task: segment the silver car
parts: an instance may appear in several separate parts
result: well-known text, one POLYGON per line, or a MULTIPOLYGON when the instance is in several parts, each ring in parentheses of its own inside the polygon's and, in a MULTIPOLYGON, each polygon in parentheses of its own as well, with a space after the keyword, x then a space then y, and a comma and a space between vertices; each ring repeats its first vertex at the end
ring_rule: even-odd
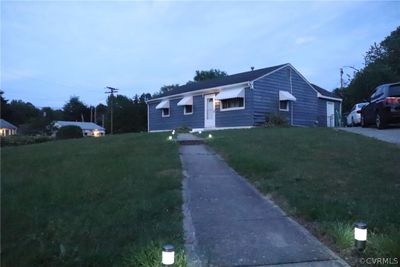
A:
POLYGON ((360 125, 361 121, 361 111, 362 107, 363 107, 369 103, 358 103, 354 105, 350 112, 347 116, 346 120, 347 126, 353 126, 360 125))

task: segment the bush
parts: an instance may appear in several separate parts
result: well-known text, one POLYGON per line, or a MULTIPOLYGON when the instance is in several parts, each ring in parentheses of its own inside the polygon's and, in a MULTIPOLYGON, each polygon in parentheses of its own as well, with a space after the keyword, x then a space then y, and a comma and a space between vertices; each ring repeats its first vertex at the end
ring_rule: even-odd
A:
POLYGON ((83 136, 83 134, 81 128, 77 126, 64 126, 60 128, 59 129, 56 134, 56 138, 59 139, 65 139, 82 138, 83 136))
POLYGON ((180 126, 182 127, 179 127, 175 129, 176 133, 187 133, 191 132, 192 129, 190 127, 184 126, 180 126))
POLYGON ((9 136, 1 137, 0 140, 1 147, 6 146, 16 146, 32 144, 40 143, 49 141, 53 140, 53 138, 46 136, 30 136, 12 135, 14 136, 9 136))
POLYGON ((288 124, 287 118, 284 116, 278 113, 273 113, 268 115, 267 114, 266 119, 265 126, 268 127, 285 126, 289 125, 288 124))

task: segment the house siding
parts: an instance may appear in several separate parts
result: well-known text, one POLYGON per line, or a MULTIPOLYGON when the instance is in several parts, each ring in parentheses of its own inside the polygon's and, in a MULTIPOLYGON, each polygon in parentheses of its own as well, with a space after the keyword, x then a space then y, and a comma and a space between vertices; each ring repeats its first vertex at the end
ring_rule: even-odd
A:
MULTIPOLYGON (((327 102, 333 102, 334 104, 335 114, 340 114, 340 101, 331 100, 323 99, 319 98, 318 101, 318 126, 323 127, 327 127, 327 102)), ((339 124, 338 118, 335 118, 335 126, 339 126, 338 122, 339 124)))
POLYGON ((226 111, 221 111, 219 105, 216 106, 215 117, 215 123, 216 127, 231 127, 250 126, 254 126, 253 105, 253 92, 248 86, 245 90, 245 109, 226 111))
POLYGON ((159 101, 148 103, 149 107, 149 130, 152 131, 163 130, 167 130, 174 129, 179 127, 202 128, 204 127, 204 99, 202 95, 193 96, 193 114, 188 115, 184 115, 184 106, 177 106, 177 104, 183 97, 178 98, 170 100, 170 117, 162 117, 162 111, 155 108, 161 101, 159 101))
POLYGON ((313 126, 317 119, 317 113, 318 103, 317 94, 314 89, 310 87, 304 79, 288 66, 269 75, 259 79, 254 82, 254 124, 259 125, 265 122, 266 117, 269 114, 279 114, 285 116, 292 125, 313 126), (289 111, 279 111, 279 90, 284 90, 289 92, 296 97, 296 101, 290 103, 289 111))

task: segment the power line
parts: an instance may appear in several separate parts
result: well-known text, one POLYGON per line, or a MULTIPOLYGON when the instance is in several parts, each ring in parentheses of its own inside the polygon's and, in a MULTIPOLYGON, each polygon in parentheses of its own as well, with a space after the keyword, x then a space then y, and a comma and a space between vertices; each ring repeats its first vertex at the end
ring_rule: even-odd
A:
POLYGON ((117 93, 119 89, 108 86, 104 89, 106 89, 110 90, 105 92, 106 94, 110 94, 111 108, 111 123, 110 132, 112 136, 113 133, 113 108, 114 102, 113 104, 114 100, 113 102, 114 97, 114 93, 117 93))

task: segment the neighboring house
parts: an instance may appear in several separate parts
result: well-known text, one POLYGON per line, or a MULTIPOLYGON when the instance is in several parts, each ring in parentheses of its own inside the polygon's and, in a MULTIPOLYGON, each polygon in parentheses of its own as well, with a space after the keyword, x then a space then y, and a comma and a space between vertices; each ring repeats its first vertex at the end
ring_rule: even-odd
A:
POLYGON ((17 134, 17 127, 3 119, 0 119, 0 136, 4 136, 15 135, 17 134))
POLYGON ((203 129, 242 128, 262 125, 269 114, 280 114, 286 117, 289 123, 296 126, 310 126, 333 127, 338 125, 341 112, 341 106, 342 100, 334 94, 308 82, 290 63, 277 66, 254 70, 206 81, 190 83, 177 88, 148 101, 148 131, 158 131, 169 130, 184 126, 197 130, 203 129))
POLYGON ((85 122, 65 121, 55 121, 53 125, 53 127, 58 128, 58 129, 64 126, 77 126, 81 128, 84 136, 94 136, 96 137, 105 135, 105 129, 102 127, 94 123, 90 122, 85 122))

